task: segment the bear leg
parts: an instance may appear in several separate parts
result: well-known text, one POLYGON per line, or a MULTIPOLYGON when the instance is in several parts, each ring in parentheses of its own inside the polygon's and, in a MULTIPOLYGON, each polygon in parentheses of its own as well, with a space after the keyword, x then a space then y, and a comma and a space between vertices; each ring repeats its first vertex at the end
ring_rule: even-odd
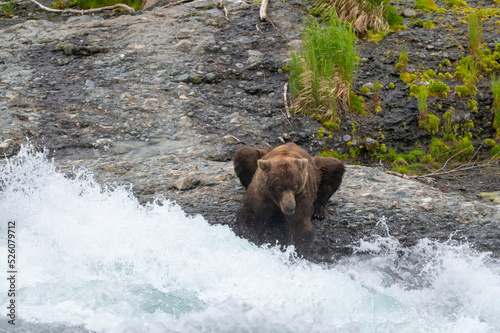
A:
POLYGON ((309 217, 305 218, 299 223, 294 226, 289 224, 288 225, 289 244, 293 244, 296 249, 297 255, 302 256, 307 258, 310 253, 310 249, 312 242, 314 238, 314 230, 309 217))
POLYGON ((253 176, 257 169, 257 161, 260 159, 271 150, 267 148, 262 149, 245 146, 240 148, 235 152, 234 159, 234 169, 242 185, 247 189, 252 180, 253 176))
POLYGON ((339 160, 335 158, 329 157, 315 156, 313 160, 319 172, 319 180, 317 196, 314 206, 314 210, 313 217, 319 219, 324 219, 326 216, 326 206, 330 198, 338 189, 342 181, 345 170, 343 163, 339 160))
POLYGON ((266 228, 266 224, 263 220, 258 218, 254 213, 242 207, 236 212, 236 226, 234 229, 235 234, 240 237, 244 238, 254 243, 259 246, 264 243, 264 235, 266 228))

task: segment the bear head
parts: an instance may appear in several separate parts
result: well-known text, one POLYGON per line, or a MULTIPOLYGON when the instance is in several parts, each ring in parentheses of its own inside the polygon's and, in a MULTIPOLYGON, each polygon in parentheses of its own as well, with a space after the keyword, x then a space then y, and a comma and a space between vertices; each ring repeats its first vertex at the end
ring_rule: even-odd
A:
POLYGON ((285 215, 291 215, 295 212, 296 204, 296 196, 302 192, 306 184, 308 177, 308 173, 307 166, 310 161, 306 158, 301 158, 288 157, 263 160, 258 160, 258 166, 265 180, 265 186, 270 197, 285 215))

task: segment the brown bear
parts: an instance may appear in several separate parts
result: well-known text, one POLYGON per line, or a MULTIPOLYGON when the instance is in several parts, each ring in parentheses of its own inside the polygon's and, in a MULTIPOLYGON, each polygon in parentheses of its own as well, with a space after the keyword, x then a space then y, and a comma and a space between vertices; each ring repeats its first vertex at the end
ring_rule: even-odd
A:
POLYGON ((293 143, 288 143, 272 150, 249 147, 242 147, 237 150, 234 157, 234 169, 242 184, 246 189, 241 205, 236 214, 236 234, 252 241, 258 245, 268 242, 278 241, 282 245, 294 245, 298 254, 304 256, 309 254, 310 246, 314 236, 314 231, 311 221, 311 217, 324 219, 326 211, 326 205, 329 199, 340 186, 345 169, 343 163, 335 158, 317 156, 313 158, 303 149, 293 143))

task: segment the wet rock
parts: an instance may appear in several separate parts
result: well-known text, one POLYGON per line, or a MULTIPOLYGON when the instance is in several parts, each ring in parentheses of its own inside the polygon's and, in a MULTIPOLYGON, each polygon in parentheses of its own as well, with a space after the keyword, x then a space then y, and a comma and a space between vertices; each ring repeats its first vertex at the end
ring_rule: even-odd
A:
POLYGON ((186 176, 188 177, 183 177, 179 179, 174 183, 174 187, 179 190, 190 190, 195 188, 200 185, 200 180, 195 178, 191 176, 186 176))
POLYGON ((401 14, 403 17, 408 18, 413 18, 417 17, 417 12, 415 10, 409 9, 404 9, 401 14))

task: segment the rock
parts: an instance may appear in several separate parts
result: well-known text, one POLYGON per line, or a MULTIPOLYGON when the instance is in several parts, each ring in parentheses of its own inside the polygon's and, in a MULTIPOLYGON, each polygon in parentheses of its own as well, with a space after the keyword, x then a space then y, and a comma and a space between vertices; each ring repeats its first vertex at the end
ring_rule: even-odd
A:
POLYGON ((406 18, 414 18, 416 17, 418 13, 414 10, 410 9, 404 9, 401 15, 406 18))
POLYGON ((254 67, 260 64, 264 56, 262 52, 257 51, 253 50, 248 50, 248 56, 247 63, 250 67, 254 67))
POLYGON ((174 187, 178 189, 179 190, 189 190, 194 188, 200 185, 200 180, 196 179, 191 176, 186 176, 188 177, 183 177, 179 179, 174 183, 174 187))
POLYGON ((67 55, 71 55, 73 54, 74 46, 72 43, 66 43, 68 44, 64 45, 63 50, 64 54, 67 55))
POLYGON ((192 42, 186 39, 180 41, 174 46, 179 49, 184 51, 188 51, 190 50, 192 46, 192 42))
POLYGON ((216 79, 216 75, 213 73, 206 73, 205 76, 206 81, 210 83, 214 83, 216 79))
POLYGON ((349 135, 344 135, 342 138, 344 142, 349 142, 351 140, 351 136, 349 135))
POLYGON ((199 75, 190 75, 187 80, 187 82, 194 84, 201 84, 203 81, 203 76, 199 75))

